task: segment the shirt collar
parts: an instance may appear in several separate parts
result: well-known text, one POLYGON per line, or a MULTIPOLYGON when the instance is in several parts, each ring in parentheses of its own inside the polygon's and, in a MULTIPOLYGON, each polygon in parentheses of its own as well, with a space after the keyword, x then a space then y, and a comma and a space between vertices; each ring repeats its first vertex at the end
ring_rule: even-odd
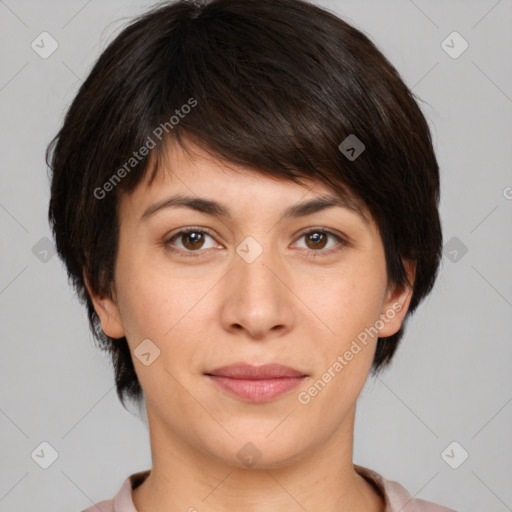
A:
MULTIPOLYGON (((384 479, 380 474, 368 468, 354 464, 355 471, 372 485, 385 501, 385 512, 415 512, 416 508, 415 503, 411 496, 406 489, 397 482, 384 479)), ((150 473, 150 470, 145 470, 128 476, 114 499, 113 512, 138 512, 135 507, 132 497, 132 490, 141 484, 147 477, 150 473)))

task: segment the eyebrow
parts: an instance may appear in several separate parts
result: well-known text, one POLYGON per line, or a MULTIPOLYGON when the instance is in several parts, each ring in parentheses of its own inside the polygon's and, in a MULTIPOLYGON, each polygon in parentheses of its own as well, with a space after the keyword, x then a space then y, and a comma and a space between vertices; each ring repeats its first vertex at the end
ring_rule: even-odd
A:
MULTIPOLYGON (((216 201, 205 198, 182 195, 178 194, 159 201, 148 207, 141 216, 140 221, 145 221, 157 212, 167 208, 176 207, 186 207, 202 213, 218 217, 232 218, 229 208, 216 201)), ((350 197, 342 197, 328 195, 318 197, 292 206, 286 209, 281 216, 281 220, 301 217, 316 213, 332 207, 339 207, 347 209, 356 214, 366 225, 370 224, 369 220, 361 208, 350 197)))

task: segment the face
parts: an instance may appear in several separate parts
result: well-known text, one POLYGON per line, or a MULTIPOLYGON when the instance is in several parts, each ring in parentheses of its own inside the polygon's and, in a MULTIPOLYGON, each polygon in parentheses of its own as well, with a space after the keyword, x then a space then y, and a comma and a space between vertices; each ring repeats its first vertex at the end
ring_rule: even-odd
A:
POLYGON ((378 336, 388 337, 399 329, 411 298, 411 289, 388 289, 383 244, 373 218, 367 223, 355 212, 343 206, 332 206, 302 215, 283 215, 286 210, 316 198, 334 195, 325 185, 310 181, 300 185, 217 161, 196 146, 194 157, 175 146, 169 153, 169 169, 162 170, 150 187, 143 181, 132 194, 123 196, 119 204, 120 234, 115 273, 115 298, 93 297, 105 333, 114 338, 126 336, 141 386, 144 390, 150 427, 202 454, 236 466, 243 466, 246 454, 261 457, 261 466, 275 467, 301 457, 350 430, 357 399, 370 370, 378 336), (292 377, 279 369, 275 375, 214 375, 218 368, 242 362, 256 367, 274 362, 295 370, 299 376, 292 377), (182 204, 162 204, 177 195, 219 203, 223 213, 196 201, 196 208, 182 204))

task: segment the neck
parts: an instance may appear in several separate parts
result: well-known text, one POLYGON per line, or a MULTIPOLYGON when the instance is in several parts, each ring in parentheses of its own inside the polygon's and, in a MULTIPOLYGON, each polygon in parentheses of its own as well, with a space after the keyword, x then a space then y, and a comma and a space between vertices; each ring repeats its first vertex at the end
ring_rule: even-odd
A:
POLYGON ((268 465, 258 464, 252 468, 241 468, 209 455, 184 442, 177 434, 172 434, 148 411, 153 466, 149 475, 141 485, 131 492, 137 512, 161 512, 168 510, 227 512, 242 510, 249 512, 270 512, 316 510, 327 512, 384 512, 384 502, 374 487, 355 471, 352 459, 354 409, 344 425, 324 445, 314 447, 310 453, 300 453, 291 460, 268 465))

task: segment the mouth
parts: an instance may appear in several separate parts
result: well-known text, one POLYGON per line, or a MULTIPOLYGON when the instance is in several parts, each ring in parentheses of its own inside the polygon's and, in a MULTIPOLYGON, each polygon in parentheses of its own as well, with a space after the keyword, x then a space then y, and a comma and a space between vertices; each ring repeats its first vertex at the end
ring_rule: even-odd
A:
POLYGON ((244 363, 237 363, 232 365, 221 367, 205 374, 212 382, 230 395, 249 402, 267 402, 291 390, 300 384, 308 375, 290 367, 274 363, 261 366, 254 366, 244 363))

